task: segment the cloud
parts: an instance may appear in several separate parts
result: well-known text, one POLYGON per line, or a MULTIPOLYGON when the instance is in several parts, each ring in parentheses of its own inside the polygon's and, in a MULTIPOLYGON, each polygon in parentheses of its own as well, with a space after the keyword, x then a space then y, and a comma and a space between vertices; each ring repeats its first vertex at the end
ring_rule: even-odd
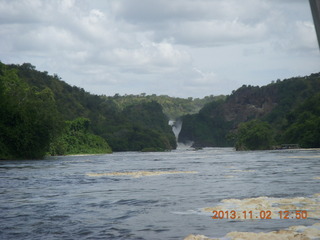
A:
POLYGON ((206 0, 202 1, 179 0, 175 1, 161 1, 134 0, 130 1, 117 1, 117 6, 115 10, 117 17, 133 24, 141 31, 154 31, 154 36, 157 41, 170 38, 174 40, 176 44, 181 44, 201 46, 211 46, 240 41, 241 43, 246 39, 250 42, 255 39, 261 39, 265 33, 265 27, 262 21, 264 15, 270 11, 265 4, 260 4, 255 1, 250 0, 242 1, 240 5, 238 1, 210 1, 206 0))
POLYGON ((236 19, 232 21, 219 21, 221 20, 211 21, 185 22, 179 26, 180 31, 176 31, 175 38, 177 43, 195 46, 199 47, 218 46, 223 45, 245 43, 249 43, 256 42, 264 38, 266 34, 266 28, 263 24, 249 25, 240 22, 236 19), (187 28, 187 31, 183 30, 187 28))
POLYGON ((0 0, 0 51, 3 62, 14 63, 30 62, 40 70, 57 73, 67 82, 100 94, 107 93, 112 95, 116 92, 123 93, 157 93, 181 96, 203 96, 209 94, 228 93, 241 83, 251 84, 248 79, 261 83, 267 79, 271 81, 283 76, 272 77, 280 71, 287 77, 291 77, 299 69, 299 75, 309 73, 317 68, 315 63, 319 60, 315 32, 308 3, 303 1, 247 0, 240 1, 236 0, 164 0, 160 1, 150 0, 111 0, 107 1, 91 0, 0 0))
POLYGON ((195 67, 191 70, 193 70, 194 77, 188 80, 189 86, 197 86, 206 87, 211 86, 217 82, 216 75, 215 73, 211 72, 204 72, 199 69, 195 67))
POLYGON ((124 19, 138 25, 142 25, 145 27, 152 26, 149 24, 154 24, 160 22, 170 23, 178 21, 185 21, 214 20, 229 20, 237 17, 245 19, 249 19, 264 18, 259 14, 269 6, 264 1, 254 0, 244 0, 239 5, 239 1, 233 0, 224 1, 216 0, 204 0, 200 1, 186 0, 177 0, 173 1, 167 0, 160 1, 138 0, 127 1, 123 0, 115 0, 114 10, 118 18, 124 19))
POLYGON ((172 44, 165 42, 158 43, 150 42, 142 42, 140 48, 131 49, 119 48, 114 49, 109 57, 117 62, 123 69, 130 68, 138 68, 142 71, 149 72, 164 72, 177 70, 181 65, 188 64, 190 61, 191 57, 185 52, 174 48, 172 44), (147 70, 145 66, 149 66, 147 70))
POLYGON ((132 24, 138 31, 145 32, 147 31, 152 33, 153 41, 161 42, 165 39, 170 39, 176 44, 180 44, 197 47, 205 47, 235 44, 248 44, 276 39, 280 37, 285 39, 289 36, 288 29, 293 33, 299 33, 297 28, 295 19, 296 15, 312 24, 310 14, 307 19, 302 13, 301 9, 309 6, 304 1, 291 1, 249 0, 238 1, 234 0, 223 1, 211 0, 194 1, 190 0, 177 0, 173 1, 167 0, 160 1, 140 0, 133 0, 129 1, 121 0, 113 1, 113 11, 117 19, 132 24))
POLYGON ((296 31, 291 39, 291 45, 290 43, 292 50, 297 49, 304 52, 313 51, 314 51, 314 46, 316 45, 317 41, 315 33, 315 29, 314 24, 308 21, 296 21, 295 24, 296 31))

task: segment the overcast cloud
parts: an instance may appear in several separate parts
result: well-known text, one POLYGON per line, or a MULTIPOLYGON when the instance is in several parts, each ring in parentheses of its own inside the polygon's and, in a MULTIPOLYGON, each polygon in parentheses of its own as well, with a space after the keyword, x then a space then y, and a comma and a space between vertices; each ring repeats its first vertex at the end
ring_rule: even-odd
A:
POLYGON ((159 1, 149 0, 110 0, 106 1, 92 0, 0 0, 0 62, 20 64, 27 62, 33 64, 39 70, 57 74, 67 83, 81 87, 95 94, 113 95, 117 93, 124 94, 154 93, 180 97, 202 97, 208 95, 228 94, 244 84, 265 85, 274 80, 306 75, 320 71, 320 55, 308 0, 163 0, 159 1))

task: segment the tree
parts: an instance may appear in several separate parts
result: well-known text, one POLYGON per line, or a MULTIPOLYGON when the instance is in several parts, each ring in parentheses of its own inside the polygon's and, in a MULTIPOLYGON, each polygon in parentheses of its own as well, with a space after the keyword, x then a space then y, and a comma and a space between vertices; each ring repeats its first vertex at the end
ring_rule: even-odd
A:
POLYGON ((50 144, 59 133, 62 125, 56 107, 52 91, 47 88, 41 91, 31 87, 19 78, 15 69, 8 69, 4 64, 0 63, 0 88, 1 108, 0 113, 1 117, 0 122, 0 159, 17 158, 42 158, 48 152, 50 144))
POLYGON ((261 120, 250 120, 252 121, 240 123, 236 133, 235 138, 236 142, 235 145, 236 150, 264 150, 271 149, 272 146, 274 142, 273 136, 273 132, 270 125, 268 123, 260 121, 261 120))
POLYGON ((293 111, 289 114, 287 116, 288 125, 286 127, 283 140, 284 142, 298 144, 302 147, 307 148, 316 148, 320 147, 320 108, 319 104, 320 100, 320 94, 317 94, 310 98, 309 98, 293 111))
POLYGON ((55 141, 51 143, 50 152, 51 155, 56 155, 79 154, 88 154, 107 153, 111 153, 112 151, 110 147, 106 141, 102 137, 95 135, 90 132, 90 119, 80 117, 72 121, 66 121, 65 129, 61 135, 55 141))

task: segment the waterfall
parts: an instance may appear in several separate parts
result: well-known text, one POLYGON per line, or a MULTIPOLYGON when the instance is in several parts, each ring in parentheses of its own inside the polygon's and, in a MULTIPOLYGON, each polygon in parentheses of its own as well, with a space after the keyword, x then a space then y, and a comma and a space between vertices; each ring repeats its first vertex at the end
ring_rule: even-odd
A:
POLYGON ((169 124, 172 128, 172 130, 176 138, 176 142, 178 143, 178 137, 182 127, 182 122, 179 118, 178 120, 171 120, 170 119, 169 124))
POLYGON ((180 133, 182 126, 182 122, 179 118, 178 120, 171 120, 170 119, 169 124, 172 128, 172 130, 176 138, 177 145, 177 149, 183 150, 188 149, 190 149, 193 143, 192 141, 186 143, 178 142, 179 133, 180 133))

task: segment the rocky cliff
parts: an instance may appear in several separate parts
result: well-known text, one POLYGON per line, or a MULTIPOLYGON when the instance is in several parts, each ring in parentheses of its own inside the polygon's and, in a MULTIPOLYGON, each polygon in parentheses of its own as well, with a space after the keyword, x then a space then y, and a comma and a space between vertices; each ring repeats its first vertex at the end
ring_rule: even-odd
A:
POLYGON ((260 87, 256 86, 248 86, 244 85, 235 91, 224 100, 210 103, 204 106, 198 114, 188 115, 182 117, 183 122, 181 131, 179 135, 178 141, 184 143, 192 141, 194 146, 199 147, 216 147, 233 146, 233 141, 228 137, 237 127, 239 123, 248 121, 254 119, 259 119, 268 122, 280 132, 286 121, 286 116, 304 101, 314 95, 320 92, 320 72, 309 76, 286 79, 282 81, 278 80, 268 85, 260 87))

